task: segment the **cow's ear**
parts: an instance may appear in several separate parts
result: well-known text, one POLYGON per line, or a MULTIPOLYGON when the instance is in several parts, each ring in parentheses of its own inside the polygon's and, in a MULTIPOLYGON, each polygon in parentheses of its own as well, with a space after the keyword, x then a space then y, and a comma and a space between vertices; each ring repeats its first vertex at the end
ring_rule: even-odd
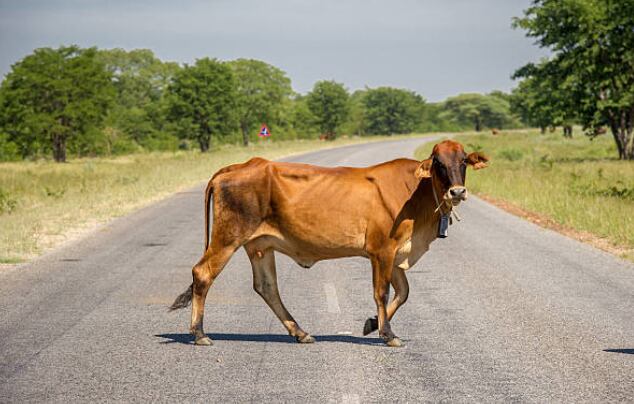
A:
POLYGON ((431 176, 432 158, 428 158, 430 159, 423 160, 416 170, 415 172, 415 176, 420 179, 425 178, 430 178, 431 176))
POLYGON ((479 152, 472 152, 474 153, 470 153, 467 157, 466 162, 470 165, 476 170, 488 167, 488 165, 486 164, 489 160, 489 158, 483 154, 479 152))

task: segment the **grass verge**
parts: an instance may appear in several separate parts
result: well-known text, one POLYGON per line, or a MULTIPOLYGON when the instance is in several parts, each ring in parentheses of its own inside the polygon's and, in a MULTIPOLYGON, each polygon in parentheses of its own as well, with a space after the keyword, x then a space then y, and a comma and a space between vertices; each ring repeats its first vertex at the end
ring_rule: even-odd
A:
POLYGON ((219 168, 232 163, 245 161, 255 155, 270 159, 325 148, 372 141, 387 140, 395 137, 382 137, 360 138, 340 138, 332 142, 321 142, 316 140, 272 142, 263 142, 247 147, 227 145, 208 153, 188 152, 140 154, 109 158, 75 159, 63 165, 48 161, 0 163, 0 264, 12 264, 26 261, 115 217, 124 215, 138 208, 206 180, 219 168))
MULTIPOLYGON (((467 184, 469 189, 485 199, 513 213, 521 216, 544 227, 550 228, 630 260, 634 261, 634 171, 634 163, 616 159, 617 154, 613 139, 607 135, 591 140, 577 131, 572 139, 566 139, 559 133, 550 133, 542 135, 537 131, 512 131, 494 137, 490 133, 455 136, 468 151, 481 150, 492 158, 488 170, 476 172, 469 170, 467 184)), ((417 158, 426 158, 431 150, 431 145, 425 145, 416 151, 417 158)))

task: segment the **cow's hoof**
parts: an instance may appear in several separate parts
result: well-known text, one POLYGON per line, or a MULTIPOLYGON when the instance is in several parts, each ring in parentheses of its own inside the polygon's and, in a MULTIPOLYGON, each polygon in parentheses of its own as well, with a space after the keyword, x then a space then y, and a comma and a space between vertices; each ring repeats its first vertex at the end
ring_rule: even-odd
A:
POLYGON ((298 343, 307 344, 314 343, 316 339, 309 334, 307 334, 302 337, 296 337, 296 339, 298 343))
POLYGON ((211 339, 209 337, 205 336, 206 337, 202 337, 195 340, 195 345, 205 346, 209 346, 213 345, 213 343, 211 339))
POLYGON ((372 318, 368 318, 365 323, 363 333, 364 337, 365 336, 377 330, 378 328, 378 321, 376 317, 372 318))
POLYGON ((402 347, 403 345, 402 341, 397 337, 395 337, 391 339, 386 341, 386 344, 391 347, 402 347))

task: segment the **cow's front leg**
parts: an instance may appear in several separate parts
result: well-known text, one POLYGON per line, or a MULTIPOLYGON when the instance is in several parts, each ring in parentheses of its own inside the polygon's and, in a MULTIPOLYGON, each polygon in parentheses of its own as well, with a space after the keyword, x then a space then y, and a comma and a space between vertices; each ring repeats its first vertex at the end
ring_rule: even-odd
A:
MULTIPOLYGON (((407 301, 409 293, 409 285, 404 270, 397 266, 393 268, 392 275, 391 284, 394 288, 395 293, 393 299, 389 304, 386 311, 388 320, 391 321, 396 312, 399 308, 402 305, 407 301)), ((363 334, 367 335, 378 329, 378 321, 376 316, 372 318, 368 318, 365 323, 363 334)))
POLYGON ((385 341, 388 346, 397 347, 403 346, 400 339, 392 332, 386 309, 389 295, 389 287, 392 275, 393 263, 393 255, 386 257, 380 257, 372 258, 373 275, 374 297, 377 308, 377 317, 379 336, 385 341))

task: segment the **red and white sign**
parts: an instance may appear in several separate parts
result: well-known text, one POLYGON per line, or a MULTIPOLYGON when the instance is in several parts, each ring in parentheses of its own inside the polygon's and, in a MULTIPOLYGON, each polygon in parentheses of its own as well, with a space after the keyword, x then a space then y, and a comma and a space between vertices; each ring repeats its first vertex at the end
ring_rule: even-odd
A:
POLYGON ((262 124, 261 128, 258 134, 258 136, 263 137, 270 137, 271 135, 271 134, 266 124, 262 124))

